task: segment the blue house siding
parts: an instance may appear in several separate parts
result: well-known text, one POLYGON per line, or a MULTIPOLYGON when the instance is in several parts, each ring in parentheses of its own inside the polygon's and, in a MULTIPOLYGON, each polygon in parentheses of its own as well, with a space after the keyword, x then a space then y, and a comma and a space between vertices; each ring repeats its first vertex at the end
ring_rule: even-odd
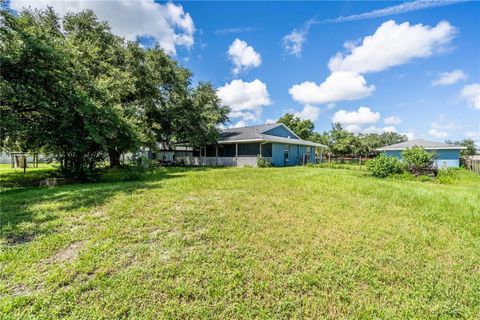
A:
POLYGON ((284 144, 272 143, 272 164, 275 166, 284 166, 284 150, 285 146, 284 144))
POLYGON ((264 132, 264 134, 272 135, 282 137, 288 138, 289 137, 292 139, 299 139, 285 128, 286 127, 280 126, 279 126, 264 132))
POLYGON ((396 157, 396 158, 401 160, 402 159, 401 152, 400 150, 387 150, 389 151, 384 151, 384 152, 387 156, 396 157))
MULTIPOLYGON (((429 150, 435 153, 435 159, 434 163, 437 167, 441 168, 446 167, 459 167, 460 150, 448 149, 440 149, 438 150, 429 150)), ((387 155, 395 157, 402 160, 401 150, 388 150, 383 152, 387 155)))
POLYGON ((460 151, 461 150, 454 150, 450 149, 448 150, 436 150, 436 158, 435 162, 437 167, 439 168, 450 167, 459 167, 460 151))
POLYGON ((300 145, 290 144, 287 145, 278 143, 272 143, 272 164, 277 167, 284 166, 293 166, 302 164, 303 156, 307 152, 307 148, 309 148, 310 154, 310 160, 313 164, 315 161, 315 155, 314 157, 315 147, 309 147, 300 145), (284 160, 284 154, 286 145, 288 147, 289 153, 289 160, 287 164, 284 160))
POLYGON ((299 163, 298 159, 299 155, 299 145, 289 145, 289 160, 288 165, 293 166, 298 164, 299 163))

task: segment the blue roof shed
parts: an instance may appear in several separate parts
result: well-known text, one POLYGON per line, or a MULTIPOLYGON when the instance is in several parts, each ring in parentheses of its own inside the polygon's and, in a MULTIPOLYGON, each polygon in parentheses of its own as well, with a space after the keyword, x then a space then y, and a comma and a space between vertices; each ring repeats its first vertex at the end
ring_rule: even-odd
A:
POLYGON ((378 151, 382 151, 387 155, 397 157, 398 159, 402 159, 401 152, 406 149, 416 146, 422 147, 426 150, 435 153, 434 165, 440 168, 459 167, 460 154, 461 150, 466 149, 465 147, 458 145, 435 142, 421 139, 417 139, 409 141, 392 145, 377 149, 378 151))

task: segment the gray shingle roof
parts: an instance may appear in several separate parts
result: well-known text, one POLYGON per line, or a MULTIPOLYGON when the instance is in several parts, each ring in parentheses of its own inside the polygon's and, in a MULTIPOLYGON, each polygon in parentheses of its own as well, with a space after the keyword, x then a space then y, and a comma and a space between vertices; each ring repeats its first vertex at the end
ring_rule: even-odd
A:
POLYGON ((287 127, 283 124, 279 123, 270 124, 251 126, 246 127, 225 129, 220 133, 220 137, 218 141, 220 144, 224 144, 240 142, 253 142, 257 141, 268 142, 275 142, 289 144, 295 144, 308 146, 321 147, 325 147, 324 145, 300 139, 287 127), (292 138, 287 138, 266 134, 263 133, 280 126, 283 126, 292 132, 292 138))
POLYGON ((379 151, 398 150, 402 150, 416 146, 422 147, 428 150, 448 149, 459 150, 466 149, 466 147, 461 146, 452 144, 448 144, 431 141, 420 139, 413 140, 401 143, 395 144, 377 149, 379 151))

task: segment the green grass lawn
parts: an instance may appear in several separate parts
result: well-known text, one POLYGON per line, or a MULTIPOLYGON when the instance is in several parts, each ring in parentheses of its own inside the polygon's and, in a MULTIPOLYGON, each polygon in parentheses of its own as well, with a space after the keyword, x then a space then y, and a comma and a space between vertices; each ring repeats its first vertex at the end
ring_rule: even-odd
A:
POLYGON ((480 315, 480 176, 459 170, 459 179, 451 184, 393 179, 382 180, 369 177, 365 171, 324 168, 291 167, 293 168, 163 169, 148 175, 140 181, 123 182, 111 175, 107 182, 53 187, 4 188, 1 194, 0 263, 0 313, 3 319, 38 318, 106 319, 123 318, 219 318, 366 318, 459 318, 478 319, 480 315))
POLYGON ((37 167, 27 167, 24 174, 23 168, 11 168, 11 164, 0 164, 0 189, 10 188, 14 187, 25 186, 39 186, 39 181, 50 176, 54 171, 56 167, 54 165, 43 163, 39 163, 37 167))

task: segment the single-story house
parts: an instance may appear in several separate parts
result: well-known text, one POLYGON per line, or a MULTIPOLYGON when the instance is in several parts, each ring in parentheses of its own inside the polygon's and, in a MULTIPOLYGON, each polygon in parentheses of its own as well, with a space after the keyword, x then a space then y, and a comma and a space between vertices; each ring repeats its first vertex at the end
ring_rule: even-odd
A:
POLYGON ((393 156, 399 159, 402 159, 401 152, 406 149, 416 146, 422 147, 426 150, 435 154, 434 163, 438 168, 459 167, 460 151, 467 148, 459 145, 458 145, 435 142, 421 139, 413 140, 384 147, 377 149, 377 150, 382 152, 389 156, 393 156))
MULTIPOLYGON (((181 154, 174 150, 175 162, 182 162, 188 165, 233 166, 256 166, 258 156, 260 155, 275 166, 291 166, 317 162, 321 156, 321 149, 326 148, 324 145, 302 139, 286 126, 280 123, 269 124, 227 129, 221 131, 220 136, 216 144, 207 145, 189 150, 182 150, 181 154), (185 152, 191 152, 191 155, 186 155, 185 152)), ((162 158, 166 155, 161 154, 162 158)))

